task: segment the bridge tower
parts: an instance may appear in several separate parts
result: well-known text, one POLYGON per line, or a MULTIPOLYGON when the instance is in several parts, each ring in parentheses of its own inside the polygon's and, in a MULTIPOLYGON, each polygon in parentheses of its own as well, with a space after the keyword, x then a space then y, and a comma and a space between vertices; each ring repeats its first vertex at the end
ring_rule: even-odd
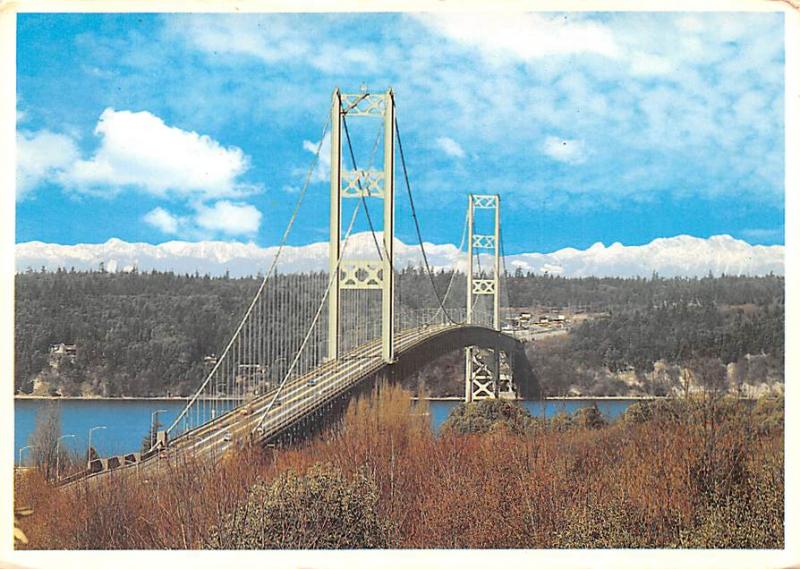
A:
POLYGON ((370 93, 365 90, 355 94, 344 94, 337 88, 333 93, 331 111, 331 160, 329 274, 338 273, 338 277, 334 279, 328 297, 328 359, 338 359, 340 352, 341 306, 341 292, 348 289, 365 290, 375 289, 381 291, 382 314, 381 319, 382 357, 388 364, 395 360, 394 329, 394 283, 393 260, 394 230, 394 164, 395 105, 391 88, 382 93, 370 93), (339 260, 342 250, 341 234, 342 212, 342 200, 348 198, 362 199, 367 197, 383 199, 383 248, 380 260, 339 260), (383 120, 383 169, 344 169, 342 163, 342 124, 345 117, 365 117, 383 120))
MULTIPOLYGON (((468 229, 467 306, 467 324, 480 324, 490 326, 496 330, 500 331, 500 196, 496 194, 469 194, 468 211, 468 229), (491 221, 491 230, 486 233, 475 232, 476 220, 476 210, 488 210, 491 221), (490 270, 480 266, 476 275, 474 263, 476 252, 489 251, 493 262, 490 270)), ((468 402, 475 400, 502 397, 515 397, 507 355, 497 350, 470 346, 466 348, 465 399, 468 402)))

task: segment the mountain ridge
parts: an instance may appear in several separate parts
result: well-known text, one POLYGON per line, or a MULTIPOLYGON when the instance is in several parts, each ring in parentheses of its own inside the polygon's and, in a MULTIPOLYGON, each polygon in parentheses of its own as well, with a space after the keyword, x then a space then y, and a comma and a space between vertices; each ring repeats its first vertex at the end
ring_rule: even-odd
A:
MULTIPOLYGON (((655 273, 665 277, 688 277, 725 274, 740 275, 784 274, 784 245, 753 245, 725 234, 702 238, 685 235, 661 237, 642 245, 625 245, 617 241, 608 246, 599 241, 585 249, 566 247, 550 253, 529 252, 505 256, 507 270, 572 277, 648 277, 655 273)), ((15 245, 15 271, 37 270, 43 266, 48 270, 65 269, 96 270, 102 262, 107 271, 156 270, 217 275, 244 276, 266 272, 278 250, 277 246, 261 247, 253 243, 214 241, 168 241, 157 245, 124 241, 118 238, 111 238, 104 243, 65 245, 35 241, 15 245)), ((294 272, 327 270, 328 242, 318 242, 306 245, 283 247, 278 268, 282 272, 294 272)), ((465 255, 453 245, 425 243, 430 265, 437 269, 456 267, 463 271, 466 265, 465 255)), ((347 255, 357 259, 376 255, 371 234, 365 232, 352 235, 347 245, 347 255)), ((395 267, 419 266, 422 260, 417 247, 395 240, 395 267)))

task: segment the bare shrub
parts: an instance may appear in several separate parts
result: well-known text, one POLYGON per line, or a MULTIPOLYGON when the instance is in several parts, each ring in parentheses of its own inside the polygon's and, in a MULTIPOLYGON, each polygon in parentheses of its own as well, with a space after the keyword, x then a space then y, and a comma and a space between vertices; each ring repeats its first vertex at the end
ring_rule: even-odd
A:
POLYGON ((48 485, 42 472, 19 478, 15 490, 16 503, 32 507, 35 513, 19 522, 33 548, 378 547, 427 548, 680 547, 782 547, 784 486, 782 402, 770 400, 750 405, 731 399, 701 395, 687 399, 644 402, 620 420, 601 428, 580 428, 580 415, 553 420, 550 429, 514 429, 521 421, 496 420, 483 433, 460 434, 452 428, 436 436, 430 430, 427 404, 411 402, 408 391, 384 384, 350 404, 341 425, 301 445, 273 449, 245 448, 229 454, 218 465, 186 457, 177 463, 167 460, 159 476, 115 478, 105 485, 80 485, 68 492, 48 485))

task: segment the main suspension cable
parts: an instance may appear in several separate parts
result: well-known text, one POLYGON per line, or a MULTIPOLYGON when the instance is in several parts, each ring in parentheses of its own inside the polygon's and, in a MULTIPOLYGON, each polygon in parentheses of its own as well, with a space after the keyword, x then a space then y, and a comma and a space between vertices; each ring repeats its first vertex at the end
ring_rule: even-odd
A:
POLYGON ((291 376, 304 349, 319 319, 333 284, 339 277, 339 270, 361 204, 358 204, 354 210, 346 233, 340 254, 337 260, 336 269, 329 275, 328 284, 324 293, 313 320, 293 360, 284 377, 278 386, 275 393, 263 413, 256 426, 251 432, 255 432, 258 428, 262 426, 264 420, 273 407, 283 388, 291 376))
MULTIPOLYGON (((466 241, 469 215, 468 210, 465 213, 464 225, 463 226, 461 238, 457 253, 457 259, 462 250, 466 241)), ((457 273, 457 268, 455 265, 443 297, 443 304, 446 304, 449 295, 457 273)), ((441 305, 429 322, 436 320, 443 308, 441 305)), ((463 324, 463 321, 459 322, 463 324)))
MULTIPOLYGON (((383 258, 369 210, 366 202, 365 193, 362 186, 354 152, 345 115, 346 114, 342 113, 342 120, 349 152, 355 175, 366 217, 379 258, 382 262, 383 258)), ((341 98, 339 98, 340 109, 342 109, 341 102, 341 98)), ((370 191, 367 188, 367 193, 370 191)))
POLYGON ((441 297, 436 287, 435 280, 430 267, 422 236, 414 202, 409 179, 397 118, 395 116, 394 126, 400 154, 406 188, 409 199, 412 215, 425 267, 435 295, 439 304, 448 320, 454 325, 458 323, 453 320, 445 308, 441 297))
POLYGON ((330 124, 329 119, 324 125, 314 158, 309 167, 306 174, 304 184, 296 202, 292 214, 283 234, 277 251, 272 261, 269 269, 264 276, 257 292, 244 315, 236 330, 212 369, 186 406, 176 418, 166 432, 171 432, 186 415, 217 371, 223 361, 227 362, 227 356, 253 310, 265 287, 269 278, 276 270, 278 261, 288 240, 289 235, 296 220, 310 184, 313 173, 317 166, 324 139, 330 124))

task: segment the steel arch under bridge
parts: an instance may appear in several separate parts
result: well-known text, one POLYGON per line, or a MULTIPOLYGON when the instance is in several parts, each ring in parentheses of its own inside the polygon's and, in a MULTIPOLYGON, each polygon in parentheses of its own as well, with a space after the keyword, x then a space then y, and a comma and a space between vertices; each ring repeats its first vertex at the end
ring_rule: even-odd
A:
POLYGON ((248 441, 265 444, 285 436, 290 438, 300 437, 317 423, 325 423, 325 416, 335 407, 343 408, 356 393, 373 387, 376 379, 385 378, 392 380, 406 377, 445 354, 469 346, 496 349, 506 354, 519 395, 523 398, 535 398, 539 396, 539 385, 524 351, 524 344, 511 336, 487 327, 472 325, 437 325, 401 331, 397 336, 396 362, 388 364, 381 357, 381 341, 377 339, 333 360, 326 362, 311 372, 284 385, 277 401, 271 405, 275 392, 269 392, 210 422, 167 443, 166 448, 170 451, 188 450, 197 455, 221 455, 232 445, 248 441))

